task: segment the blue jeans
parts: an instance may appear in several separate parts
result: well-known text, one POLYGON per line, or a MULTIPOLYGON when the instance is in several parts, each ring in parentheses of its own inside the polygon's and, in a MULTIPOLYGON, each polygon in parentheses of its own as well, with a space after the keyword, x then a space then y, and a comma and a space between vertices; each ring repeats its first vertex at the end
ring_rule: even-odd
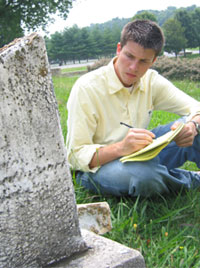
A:
MULTIPOLYGON (((200 175, 194 172, 185 170, 178 168, 181 166, 188 160, 196 163, 199 169, 200 167, 200 135, 197 135, 192 146, 184 148, 182 147, 178 147, 175 142, 172 142, 160 152, 158 156, 149 161, 139 162, 128 162, 122 163, 117 159, 102 166, 100 168, 96 173, 78 171, 76 178, 79 183, 86 188, 98 193, 105 194, 109 194, 117 196, 129 195, 130 196, 137 196, 139 195, 148 197, 157 194, 169 193, 172 190, 176 191, 183 188, 188 189, 192 189, 200 186, 200 175)), ((169 131, 173 121, 172 123, 157 127, 151 131, 158 137, 169 131)))

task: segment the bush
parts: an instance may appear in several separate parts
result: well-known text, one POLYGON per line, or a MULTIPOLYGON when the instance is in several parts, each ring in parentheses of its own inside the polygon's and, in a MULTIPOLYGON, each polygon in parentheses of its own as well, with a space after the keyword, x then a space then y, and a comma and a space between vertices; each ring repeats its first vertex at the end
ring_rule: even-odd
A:
POLYGON ((100 67, 104 66, 108 64, 110 62, 111 58, 103 58, 97 61, 93 64, 89 66, 87 66, 88 73, 89 72, 99 68, 100 67))
POLYGON ((200 79, 200 58, 190 59, 182 58, 174 59, 176 58, 171 58, 164 56, 162 56, 157 59, 152 67, 152 68, 156 70, 165 77, 169 79, 175 79, 179 80, 188 79, 192 81, 199 81, 200 79))
MULTIPOLYGON (((177 58, 170 58, 165 56, 161 56, 160 58, 159 56, 151 68, 156 70, 161 74, 168 79, 180 80, 187 79, 193 81, 199 81, 200 79, 200 57, 198 58, 191 59, 181 58, 175 59, 177 58)), ((91 71, 108 64, 111 59, 109 58, 103 58, 96 62, 92 65, 91 66, 87 66, 88 71, 91 71)))

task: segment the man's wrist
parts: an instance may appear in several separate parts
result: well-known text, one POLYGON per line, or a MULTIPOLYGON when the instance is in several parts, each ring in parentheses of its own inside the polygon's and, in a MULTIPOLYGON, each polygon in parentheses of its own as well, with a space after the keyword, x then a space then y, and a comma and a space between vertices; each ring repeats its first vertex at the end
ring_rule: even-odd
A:
POLYGON ((188 121, 194 124, 196 129, 197 133, 200 134, 200 124, 194 120, 190 120, 192 121, 188 121))
POLYGON ((116 158, 122 157, 123 155, 123 148, 122 150, 123 147, 121 143, 123 142, 118 142, 114 144, 115 150, 116 158))

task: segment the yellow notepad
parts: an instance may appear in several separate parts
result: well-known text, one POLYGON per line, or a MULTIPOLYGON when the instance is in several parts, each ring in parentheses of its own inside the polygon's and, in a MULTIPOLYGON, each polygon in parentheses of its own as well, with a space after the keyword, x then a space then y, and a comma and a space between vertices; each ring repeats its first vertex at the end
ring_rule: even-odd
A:
POLYGON ((174 130, 172 130, 161 136, 153 140, 153 142, 147 146, 140 150, 132 154, 125 156, 120 159, 121 162, 134 161, 146 161, 151 159, 157 156, 161 150, 169 144, 182 129, 184 127, 184 123, 180 123, 176 129, 174 130))

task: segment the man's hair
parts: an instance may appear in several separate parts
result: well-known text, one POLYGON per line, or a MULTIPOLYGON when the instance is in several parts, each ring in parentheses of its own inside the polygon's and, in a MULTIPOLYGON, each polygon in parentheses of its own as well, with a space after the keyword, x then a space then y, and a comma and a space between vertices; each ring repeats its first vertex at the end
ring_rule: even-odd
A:
POLYGON ((132 41, 142 46, 143 48, 148 49, 152 49, 155 51, 155 55, 158 56, 162 50, 164 43, 164 37, 163 33, 161 29, 155 22, 148 20, 142 20, 138 19, 128 23, 124 27, 121 34, 121 38, 120 43, 121 43, 121 47, 125 46, 128 41, 132 41))

